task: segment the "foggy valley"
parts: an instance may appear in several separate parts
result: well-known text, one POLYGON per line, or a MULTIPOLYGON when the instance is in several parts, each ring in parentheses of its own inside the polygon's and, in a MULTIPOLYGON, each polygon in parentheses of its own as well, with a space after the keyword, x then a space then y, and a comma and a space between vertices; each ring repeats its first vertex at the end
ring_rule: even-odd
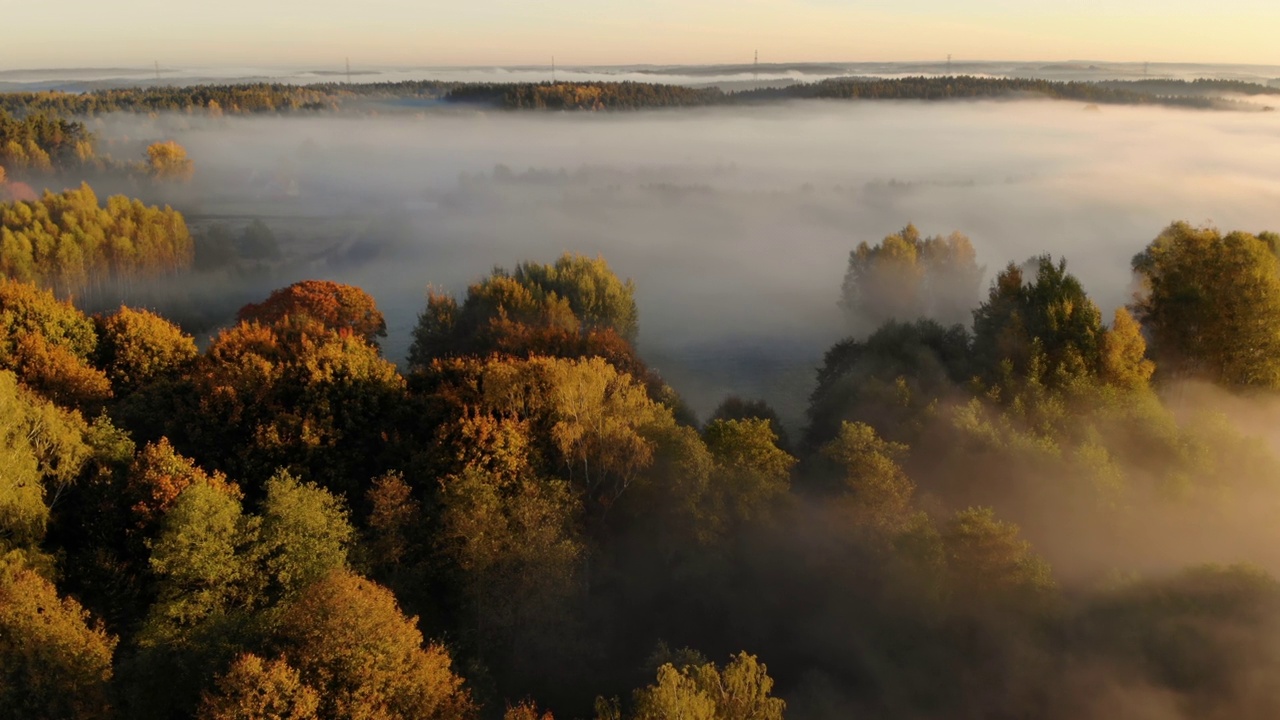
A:
POLYGON ((574 66, 547 82, 541 66, 325 70, 230 66, 148 70, 0 70, 0 718, 260 720, 775 720, 1021 718, 1056 720, 1264 720, 1280 715, 1280 198, 1280 69, 1254 64, 950 62, 574 66))
POLYGON ((182 200, 194 231, 217 221, 238 228, 259 217, 286 243, 284 266, 226 304, 224 323, 241 303, 296 280, 317 277, 355 284, 372 293, 388 318, 387 357, 402 362, 427 284, 458 293, 495 264, 509 266, 525 259, 550 260, 564 252, 603 255, 621 276, 635 279, 641 319, 640 351, 705 417, 727 393, 764 397, 796 428, 824 348, 847 333, 836 306, 848 251, 914 223, 927 233, 963 232, 971 237, 990 279, 1003 264, 1048 252, 1065 258, 1107 315, 1131 298, 1129 259, 1172 219, 1257 231, 1267 227, 1280 198, 1278 116, 1117 108, 1092 113, 1073 103, 1004 101, 935 107, 911 102, 851 106, 803 103, 754 111, 703 111, 548 117, 491 113, 457 116, 259 119, 109 116, 101 122, 107 136, 172 137, 188 148, 200 169, 182 200))

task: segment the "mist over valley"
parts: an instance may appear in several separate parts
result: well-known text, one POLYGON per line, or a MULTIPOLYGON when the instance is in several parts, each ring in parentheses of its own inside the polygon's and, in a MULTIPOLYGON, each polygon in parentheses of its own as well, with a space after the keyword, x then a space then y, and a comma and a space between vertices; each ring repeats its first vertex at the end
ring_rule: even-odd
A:
POLYGON ((1280 713, 1280 249, 1280 67, 1242 64, 947 61, 588 66, 413 67, 132 67, 0 71, 0 719, 395 720, 834 720, 838 718, 1269 719, 1280 713))
MULTIPOLYGON (((836 308, 847 255, 859 241, 874 242, 912 222, 927 233, 966 232, 990 281, 998 267, 1044 253, 1064 257, 1106 314, 1131 299, 1128 260, 1174 218, 1227 228, 1266 228, 1280 197, 1276 116, 1123 108, 1094 112, 1070 102, 1004 101, 933 106, 912 102, 847 106, 836 103, 797 103, 781 108, 597 116, 479 114, 413 117, 216 119, 114 115, 100 120, 108 135, 174 138, 188 149, 201 170, 184 192, 188 219, 196 233, 218 222, 237 229, 258 218, 280 239, 283 256, 276 269, 231 296, 248 300, 301 278, 322 277, 367 288, 388 316, 387 357, 402 362, 428 284, 459 293, 494 264, 510 266, 526 258, 552 259, 565 251, 605 257, 620 275, 635 280, 641 320, 640 351, 705 417, 727 393, 764 398, 782 410, 789 427, 802 424, 803 399, 824 349, 849 331, 836 308)), ((228 301, 224 323, 239 304, 228 301)))

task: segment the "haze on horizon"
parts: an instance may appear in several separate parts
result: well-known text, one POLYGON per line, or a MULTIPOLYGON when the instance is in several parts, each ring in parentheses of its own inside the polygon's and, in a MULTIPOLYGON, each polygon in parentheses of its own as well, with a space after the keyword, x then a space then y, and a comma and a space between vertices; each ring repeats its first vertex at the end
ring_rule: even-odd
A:
POLYGON ((266 3, 236 0, 205 4, 137 0, 103 3, 86 0, 67 0, 61 3, 17 2, 5 9, 14 29, 0 46, 0 69, 150 65, 155 60, 174 65, 331 65, 347 55, 363 64, 474 65, 543 64, 554 54, 566 65, 747 63, 756 49, 769 62, 911 61, 953 56, 968 60, 1093 60, 1274 64, 1274 28, 1280 25, 1280 4, 1263 0, 1223 0, 1213 4, 1195 0, 1083 0, 1068 6, 1048 0, 905 0, 893 3, 840 0, 652 0, 648 2, 556 0, 535 4, 506 0, 481 0, 464 4, 416 3, 409 0, 370 0, 364 3, 287 0, 266 3))

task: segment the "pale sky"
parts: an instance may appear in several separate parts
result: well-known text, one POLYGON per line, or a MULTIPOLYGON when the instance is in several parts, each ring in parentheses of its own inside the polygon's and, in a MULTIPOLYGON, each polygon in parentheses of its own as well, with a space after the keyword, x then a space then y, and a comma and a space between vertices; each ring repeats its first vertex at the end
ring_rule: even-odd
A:
POLYGON ((0 0, 6 27, 0 35, 0 68, 147 66, 157 59, 165 66, 232 65, 336 66, 348 55, 354 65, 463 65, 546 64, 553 54, 561 64, 747 63, 758 48, 762 62, 937 60, 951 53, 958 60, 1090 60, 1280 64, 1280 0, 447 0, 0 0))

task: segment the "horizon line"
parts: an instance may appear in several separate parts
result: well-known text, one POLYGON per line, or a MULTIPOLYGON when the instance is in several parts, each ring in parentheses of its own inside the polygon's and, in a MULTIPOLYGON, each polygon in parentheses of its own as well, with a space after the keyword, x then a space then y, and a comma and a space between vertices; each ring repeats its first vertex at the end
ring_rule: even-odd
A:
MULTIPOLYGON (((1026 64, 1061 65, 1088 64, 1170 66, 1190 65, 1232 67, 1280 68, 1280 63, 1219 62, 1190 60, 1113 60, 1082 58, 1059 60, 1035 59, 975 59, 938 57, 927 59, 899 60, 839 60, 771 61, 758 63, 759 67, 843 65, 916 65, 979 64, 1026 64)), ((353 64, 352 73, 359 67, 378 70, 454 70, 552 68, 551 63, 420 64, 403 63, 372 63, 364 65, 353 64)), ((650 62, 624 63, 555 63, 558 69, 668 68, 749 67, 757 65, 751 59, 738 62, 672 63, 650 62)), ((167 70, 257 68, 264 69, 328 71, 329 66, 318 63, 284 64, 247 62, 243 63, 187 64, 170 64, 167 70)), ((155 72, 154 64, 132 66, 128 65, 34 67, 0 67, 0 74, 27 72, 83 72, 88 71, 155 72)), ((345 73, 344 67, 340 62, 332 72, 345 73)))

